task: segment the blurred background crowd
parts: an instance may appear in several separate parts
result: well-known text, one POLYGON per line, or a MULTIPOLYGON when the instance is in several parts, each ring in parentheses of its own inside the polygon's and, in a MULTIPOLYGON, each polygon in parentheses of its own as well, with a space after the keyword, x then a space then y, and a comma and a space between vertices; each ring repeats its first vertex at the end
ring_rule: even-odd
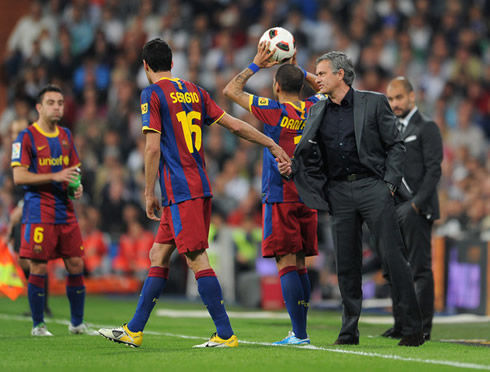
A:
MULTIPOLYGON (((490 2, 483 0, 258 0, 33 0, 25 3, 25 11, 9 34, 2 51, 1 78, 3 100, 0 104, 0 234, 8 235, 11 215, 23 193, 13 185, 10 164, 11 143, 18 129, 36 120, 35 101, 39 89, 48 82, 59 84, 65 93, 65 112, 63 124, 72 130, 82 162, 82 177, 85 195, 77 205, 77 212, 85 242, 87 271, 94 276, 110 273, 125 273, 144 276, 148 263, 147 253, 157 226, 147 220, 142 209, 144 180, 143 165, 144 137, 141 133, 139 93, 148 84, 142 66, 140 55, 143 43, 158 36, 169 42, 174 52, 173 75, 194 82, 207 89, 222 108, 261 129, 261 124, 253 116, 227 100, 222 93, 225 84, 253 60, 261 34, 268 28, 282 25, 296 37, 298 63, 308 71, 315 72, 315 58, 330 50, 343 50, 350 56, 357 69, 356 88, 385 92, 387 82, 395 76, 404 75, 414 84, 419 109, 433 118, 440 127, 444 142, 443 176, 439 187, 442 218, 435 223, 436 234, 457 239, 464 238, 490 239, 490 2)), ((237 272, 251 270, 260 266, 261 174, 262 149, 237 138, 218 126, 212 126, 204 132, 207 168, 214 190, 212 240, 218 239, 220 230, 231 227, 237 272)), ((327 215, 321 215, 319 232, 321 256, 310 265, 319 273, 319 281, 327 284, 333 269, 327 215)), ((245 88, 251 93, 272 98, 272 69, 258 71, 245 88)))

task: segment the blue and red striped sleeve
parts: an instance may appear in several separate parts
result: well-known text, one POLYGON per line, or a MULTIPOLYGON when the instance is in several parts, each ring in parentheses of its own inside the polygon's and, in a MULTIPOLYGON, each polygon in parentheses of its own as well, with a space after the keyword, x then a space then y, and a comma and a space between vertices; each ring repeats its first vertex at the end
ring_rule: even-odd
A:
POLYGON ((282 114, 282 109, 278 101, 263 97, 252 95, 250 95, 249 108, 250 112, 258 119, 263 122, 271 126, 275 126, 279 125, 282 114))

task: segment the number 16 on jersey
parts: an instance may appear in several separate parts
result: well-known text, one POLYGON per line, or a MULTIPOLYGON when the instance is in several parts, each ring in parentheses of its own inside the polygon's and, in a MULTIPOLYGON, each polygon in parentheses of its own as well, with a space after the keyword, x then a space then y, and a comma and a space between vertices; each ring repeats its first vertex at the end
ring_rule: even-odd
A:
POLYGON ((180 111, 176 116, 179 122, 181 123, 184 136, 187 147, 190 153, 194 153, 194 148, 198 151, 200 151, 202 143, 202 131, 200 126, 196 124, 193 124, 193 120, 201 120, 201 112, 192 111, 188 113, 184 111, 180 111), (194 143, 193 142, 192 134, 195 134, 194 143))

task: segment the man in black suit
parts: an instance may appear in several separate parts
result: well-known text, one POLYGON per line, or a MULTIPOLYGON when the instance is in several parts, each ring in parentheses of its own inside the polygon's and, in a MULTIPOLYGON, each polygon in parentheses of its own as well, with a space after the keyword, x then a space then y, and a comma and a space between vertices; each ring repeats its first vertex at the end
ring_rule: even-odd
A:
POLYGON ((335 344, 340 345, 359 344, 358 323, 361 311, 362 297, 362 279, 361 275, 362 257, 362 222, 366 222, 380 250, 382 260, 388 268, 394 294, 402 314, 402 336, 399 346, 418 346, 424 343, 420 310, 418 306, 410 267, 403 253, 404 245, 396 216, 394 194, 399 194, 405 157, 405 148, 395 124, 395 118, 384 95, 372 92, 355 90, 351 86, 355 77, 353 64, 344 52, 328 52, 316 60, 317 83, 321 93, 329 94, 329 98, 312 106, 302 137, 295 150, 292 165, 279 161, 279 171, 286 177, 293 177, 302 200, 312 209, 329 210, 332 217, 332 226, 336 255, 337 272, 343 304, 342 327, 335 344))
MULTIPOLYGON (((431 236, 433 221, 439 218, 439 204, 437 192, 437 185, 441 176, 441 164, 443 157, 443 147, 441 133, 436 123, 420 113, 415 103, 415 95, 412 84, 405 77, 397 77, 390 82, 387 88, 387 96, 393 112, 398 118, 398 126, 406 148, 406 159, 403 181, 412 194, 412 198, 404 203, 397 205, 397 214, 413 275, 418 302, 422 313, 423 329, 425 340, 430 340, 434 307, 434 282, 432 269, 431 248, 431 236)), ((393 338, 400 338, 402 321, 400 312, 394 300, 393 312, 395 320, 394 326, 386 331, 382 336, 393 338)))

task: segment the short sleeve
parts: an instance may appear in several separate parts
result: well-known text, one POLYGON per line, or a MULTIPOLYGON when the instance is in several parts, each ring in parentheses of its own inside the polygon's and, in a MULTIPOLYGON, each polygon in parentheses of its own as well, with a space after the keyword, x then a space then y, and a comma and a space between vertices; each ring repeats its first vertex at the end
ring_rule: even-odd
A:
POLYGON ((198 89, 202 97, 205 109, 204 116, 202 121, 204 125, 211 125, 220 120, 224 116, 225 112, 222 108, 218 106, 216 102, 211 98, 208 92, 203 89, 198 89))
POLYGON ((273 126, 278 125, 280 121, 282 113, 282 107, 278 101, 263 97, 252 95, 250 95, 250 112, 258 119, 263 122, 273 126))
POLYGON ((30 167, 31 163, 32 145, 29 134, 27 134, 27 130, 23 130, 18 136, 12 145, 11 163, 11 167, 21 166, 30 167))
POLYGON ((307 98, 305 101, 310 102, 314 104, 321 100, 323 100, 327 99, 328 96, 324 94, 320 93, 318 93, 314 95, 307 98))
POLYGON ((79 156, 75 146, 72 134, 69 130, 65 128, 66 131, 69 138, 70 144, 70 157, 69 155, 70 160, 69 165, 70 167, 75 166, 80 166, 81 164, 79 156))
POLYGON ((162 134, 162 126, 160 114, 160 104, 158 96, 153 90, 151 86, 144 89, 141 94, 140 101, 141 105, 142 125, 142 131, 144 132, 148 130, 157 132, 162 134))

